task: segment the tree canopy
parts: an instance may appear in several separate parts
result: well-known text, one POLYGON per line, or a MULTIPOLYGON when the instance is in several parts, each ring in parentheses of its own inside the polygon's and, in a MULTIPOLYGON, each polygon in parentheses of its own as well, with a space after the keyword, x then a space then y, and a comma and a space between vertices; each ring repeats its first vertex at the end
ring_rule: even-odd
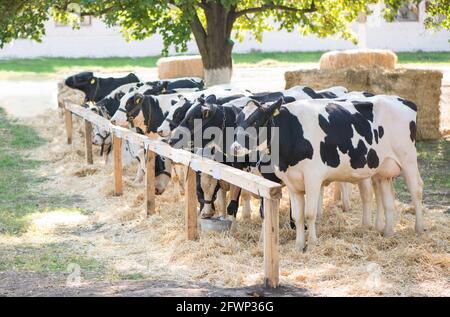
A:
MULTIPOLYGON (((39 41, 45 34, 44 22, 52 16, 57 20, 78 27, 80 16, 88 15, 99 17, 109 26, 119 26, 124 37, 129 40, 141 40, 160 33, 163 40, 162 54, 167 54, 171 45, 178 52, 186 51, 188 41, 194 36, 206 69, 213 69, 223 67, 231 67, 231 54, 235 38, 241 42, 249 32, 260 42, 264 32, 276 28, 291 31, 299 30, 300 35, 314 34, 320 37, 335 36, 356 42, 357 39, 351 28, 351 22, 355 21, 361 13, 369 15, 371 13, 369 5, 376 3, 380 0, 2 0, 0 4, 0 47, 17 38, 24 38, 39 41)), ((450 29, 450 0, 428 0, 426 27, 450 29)), ((384 12, 386 19, 393 19, 400 7, 406 3, 419 3, 419 0, 384 0, 386 5, 384 12)))

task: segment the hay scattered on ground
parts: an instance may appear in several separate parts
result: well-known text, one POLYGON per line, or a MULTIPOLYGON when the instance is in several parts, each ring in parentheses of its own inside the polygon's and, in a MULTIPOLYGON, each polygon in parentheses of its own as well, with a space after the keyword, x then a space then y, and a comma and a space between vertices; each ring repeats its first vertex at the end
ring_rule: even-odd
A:
MULTIPOLYGON (((39 171, 50 179, 39 190, 65 195, 80 196, 76 206, 94 213, 73 232, 56 233, 52 236, 33 235, 34 241, 63 239, 70 243, 87 246, 88 255, 106 263, 111 269, 110 279, 120 274, 140 273, 148 278, 165 280, 190 281, 208 281, 220 287, 235 287, 261 283, 263 279, 263 259, 262 246, 259 241, 261 222, 258 216, 258 201, 251 202, 254 211, 251 222, 238 218, 238 227, 231 233, 200 233, 199 241, 186 241, 184 229, 184 203, 171 184, 163 195, 157 197, 156 207, 160 213, 147 219, 143 204, 143 185, 132 184, 133 172, 127 169, 124 174, 124 196, 112 197, 113 179, 112 165, 104 166, 98 155, 94 155, 96 173, 80 177, 74 176, 75 172, 87 167, 83 158, 75 153, 83 148, 83 140, 75 134, 73 146, 66 145, 63 122, 56 124, 50 118, 56 117, 53 111, 35 119, 32 123, 50 142, 33 153, 34 157, 49 161, 39 171)), ((426 233, 418 238, 414 232, 414 216, 407 211, 411 207, 397 202, 396 225, 396 236, 386 239, 373 230, 364 230, 360 227, 361 217, 361 207, 355 186, 351 193, 352 210, 344 214, 338 206, 332 203, 330 189, 326 191, 324 214, 318 225, 320 245, 304 253, 294 249, 295 234, 289 227, 288 203, 286 198, 282 199, 280 221, 280 271, 281 283, 305 288, 312 294, 320 295, 371 296, 385 295, 406 296, 410 295, 449 296, 450 256, 450 239, 449 216, 443 209, 427 209, 425 213, 426 233)))

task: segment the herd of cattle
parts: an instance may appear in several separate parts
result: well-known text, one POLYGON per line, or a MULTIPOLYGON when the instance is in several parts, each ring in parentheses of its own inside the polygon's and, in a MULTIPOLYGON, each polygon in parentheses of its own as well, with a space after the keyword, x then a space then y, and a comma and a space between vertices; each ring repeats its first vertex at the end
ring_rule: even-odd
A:
MULTIPOLYGON (((374 95, 368 92, 349 92, 343 87, 334 87, 324 90, 316 91, 308 87, 298 86, 279 92, 255 93, 227 85, 221 85, 205 88, 202 79, 188 78, 142 82, 133 74, 120 78, 100 78, 88 71, 66 78, 65 85, 83 91, 86 96, 84 107, 88 107, 114 124, 132 129, 141 134, 157 133, 162 139, 172 145, 178 144, 180 134, 194 136, 194 132, 202 132, 214 126, 222 131, 230 128, 234 129, 232 134, 223 133, 220 143, 203 136, 199 149, 190 146, 189 150, 210 156, 226 164, 258 174, 287 187, 291 205, 291 227, 296 230, 296 246, 301 249, 317 243, 316 230, 316 219, 321 216, 323 188, 334 181, 340 189, 345 211, 349 205, 347 182, 358 184, 363 209, 362 224, 368 227, 371 223, 371 208, 374 190, 377 207, 375 228, 386 236, 393 235, 394 194, 392 180, 400 174, 404 177, 415 208, 416 220, 415 229, 417 233, 423 232, 422 203, 423 183, 419 174, 415 144, 416 126, 416 105, 397 96, 385 95, 374 95), (278 129, 277 136, 280 141, 277 150, 278 160, 270 160, 272 139, 276 137, 268 133, 265 140, 258 140, 256 147, 251 147, 247 128, 260 129, 278 129), (244 158, 256 154, 257 161, 244 158), (196 119, 202 120, 199 127, 194 125, 196 119), (230 155, 244 160, 230 160, 230 155), (308 233, 305 239, 305 227, 308 233)), ((232 186, 207 175, 197 173, 197 194, 202 217, 211 217, 216 212, 236 216, 239 200, 242 195, 244 219, 250 215, 250 194, 232 186)), ((162 194, 175 173, 183 173, 169 160, 157 155, 155 167, 156 194, 162 194)), ((132 143, 123 142, 124 165, 136 161, 139 165, 135 181, 141 181, 145 172, 145 151, 132 143)), ((93 144, 101 146, 101 153, 107 159, 111 151, 112 142, 110 131, 94 126, 93 144)))

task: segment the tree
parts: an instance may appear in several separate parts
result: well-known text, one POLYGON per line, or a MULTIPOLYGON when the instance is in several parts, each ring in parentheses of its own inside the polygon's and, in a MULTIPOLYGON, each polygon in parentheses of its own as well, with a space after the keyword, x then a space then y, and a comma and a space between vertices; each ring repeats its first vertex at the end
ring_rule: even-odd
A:
MULTIPOLYGON (((28 38, 39 41, 45 34, 44 23, 51 15, 60 21, 70 23, 77 27, 75 16, 91 15, 102 18, 109 26, 120 25, 123 35, 130 40, 141 40, 158 33, 163 37, 163 54, 167 53, 171 45, 179 52, 187 50, 187 43, 193 34, 203 61, 206 83, 211 84, 229 82, 232 70, 232 62, 233 38, 242 41, 248 32, 261 42, 263 32, 276 28, 291 31, 298 30, 301 35, 314 34, 323 37, 334 35, 357 42, 349 24, 361 13, 370 14, 369 4, 376 3, 380 0, 112 0, 108 1, 84 0, 3 0, 0 4, 0 47, 16 38, 28 38)), ((429 12, 435 16, 445 14, 444 23, 438 23, 430 17, 427 21, 427 26, 449 28, 448 0, 430 0, 433 4, 429 6, 429 12)), ((393 17, 395 9, 408 0, 384 0, 387 4, 386 17, 393 17)), ((289 42, 286 47, 281 49, 289 49, 289 42)))

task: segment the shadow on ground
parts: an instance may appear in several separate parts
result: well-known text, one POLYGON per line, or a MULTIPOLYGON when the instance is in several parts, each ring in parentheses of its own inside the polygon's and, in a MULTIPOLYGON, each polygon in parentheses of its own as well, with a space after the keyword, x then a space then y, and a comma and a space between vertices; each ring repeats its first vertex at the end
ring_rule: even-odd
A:
POLYGON ((66 286, 69 275, 65 274, 57 274, 9 271, 0 272, 0 296, 45 296, 52 297, 56 296, 60 297, 73 296, 121 296, 144 297, 161 296, 180 297, 184 296, 195 297, 262 297, 269 296, 273 297, 292 296, 303 297, 312 295, 306 289, 289 286, 281 286, 275 290, 263 288, 263 286, 257 285, 239 288, 220 288, 207 283, 198 283, 194 282, 187 284, 183 284, 173 281, 138 280, 138 281, 131 280, 119 281, 95 281, 81 282, 81 286, 66 286))

